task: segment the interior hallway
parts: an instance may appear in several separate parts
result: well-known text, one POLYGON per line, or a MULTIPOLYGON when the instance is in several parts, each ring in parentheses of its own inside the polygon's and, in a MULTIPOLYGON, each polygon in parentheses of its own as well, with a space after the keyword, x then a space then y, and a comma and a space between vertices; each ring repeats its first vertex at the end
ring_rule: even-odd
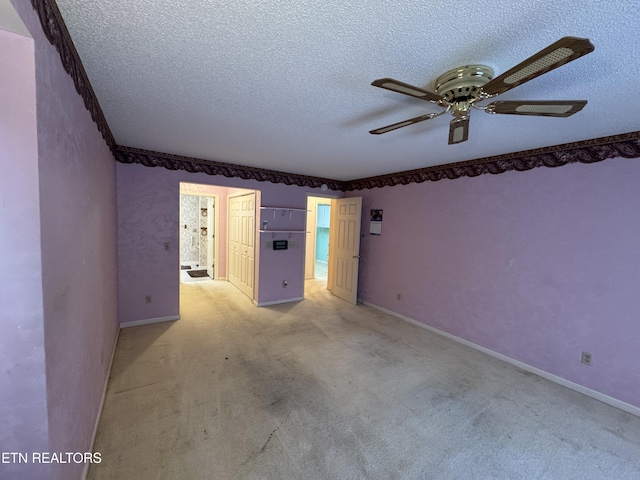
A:
POLYGON ((493 479, 640 479, 640 419, 369 307, 348 305, 324 290, 324 281, 308 281, 304 302, 259 308, 226 281, 210 281, 181 284, 181 321, 122 329, 95 448, 102 456, 102 464, 92 466, 88 479, 192 479, 493 479))

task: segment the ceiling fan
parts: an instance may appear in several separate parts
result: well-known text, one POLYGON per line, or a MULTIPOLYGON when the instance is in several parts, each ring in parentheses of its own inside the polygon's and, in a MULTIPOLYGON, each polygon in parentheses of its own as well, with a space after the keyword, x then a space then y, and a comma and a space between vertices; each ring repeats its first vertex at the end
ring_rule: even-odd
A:
POLYGON ((593 51, 594 47, 588 39, 572 37, 564 37, 494 79, 493 70, 485 65, 468 65, 450 70, 438 77, 435 83, 435 93, 391 78, 384 78, 373 81, 371 85, 435 103, 446 109, 438 113, 430 113, 370 131, 371 134, 381 134, 440 116, 450 111, 454 118, 450 121, 449 144, 461 143, 468 139, 470 111, 474 108, 493 114, 508 114, 538 116, 567 117, 579 112, 586 104, 586 100, 519 101, 495 101, 485 106, 476 105, 480 101, 494 97, 593 51))

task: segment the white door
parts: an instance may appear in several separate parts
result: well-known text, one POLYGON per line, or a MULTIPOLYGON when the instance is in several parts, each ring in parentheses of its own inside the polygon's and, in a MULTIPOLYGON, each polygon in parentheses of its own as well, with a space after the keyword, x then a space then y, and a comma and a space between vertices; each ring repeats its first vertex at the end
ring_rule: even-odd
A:
POLYGON ((353 304, 357 304, 357 292, 359 257, 362 201, 361 197, 332 199, 331 204, 331 217, 329 259, 330 264, 329 281, 333 294, 353 304))
POLYGON ((214 246, 215 238, 215 205, 214 198, 210 197, 207 200, 207 230, 208 234, 207 251, 207 273, 211 279, 215 278, 214 273, 215 258, 214 254, 215 250, 214 246))
POLYGON ((254 275, 255 223, 255 193, 245 195, 229 198, 229 219, 228 240, 229 244, 228 267, 228 273, 229 281, 253 300, 254 275))

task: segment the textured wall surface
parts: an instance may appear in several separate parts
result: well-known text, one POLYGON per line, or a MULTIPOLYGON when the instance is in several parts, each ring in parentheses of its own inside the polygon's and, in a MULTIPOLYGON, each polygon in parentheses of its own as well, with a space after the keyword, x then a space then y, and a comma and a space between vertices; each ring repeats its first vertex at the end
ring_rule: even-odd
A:
MULTIPOLYGON (((0 452, 48 451, 48 438, 42 288, 38 178, 35 69, 33 39, 0 30, 0 164, 2 171, 0 178, 0 269, 6 278, 0 283, 0 398, 0 452)), ((0 463, 0 479, 48 479, 48 468, 41 465, 13 465, 0 463)))
MULTIPOLYGON (((215 185, 228 188, 227 194, 235 193, 234 187, 261 191, 261 205, 306 208, 306 193, 319 190, 232 178, 213 176, 134 165, 118 164, 118 226, 119 258, 119 322, 126 322, 179 315, 179 251, 177 247, 179 239, 179 206, 180 182, 215 185), (167 251, 163 250, 165 241, 176 247, 167 251), (145 304, 145 295, 152 295, 153 303, 145 304)), ((288 251, 274 251, 266 247, 268 242, 272 241, 272 234, 260 234, 260 244, 257 254, 256 273, 258 286, 256 300, 260 303, 303 297, 304 235, 292 239, 295 243, 288 251), (288 286, 283 289, 282 280, 288 280, 288 286)), ((295 221, 295 228, 304 229, 304 212, 298 212, 299 219, 295 221)), ((288 227, 292 224, 288 216, 272 226, 288 227)), ((226 241, 226 237, 219 239, 221 253, 225 249, 226 241)), ((226 204, 221 204, 220 218, 226 217, 226 204)), ((272 220, 273 212, 261 212, 272 220)), ((277 238, 287 239, 289 235, 278 234, 277 238)), ((223 232, 226 228, 224 223, 217 232, 223 232)))
MULTIPOLYGON (((538 169, 527 172, 382 188, 356 193, 363 196, 363 210, 384 209, 382 235, 363 237, 359 290, 360 298, 525 363, 636 406, 640 406, 640 351, 637 344, 640 334, 638 286, 640 282, 640 216, 637 180, 640 176, 640 162, 616 159, 592 165, 573 165, 558 169, 538 169), (582 350, 593 354, 592 367, 580 363, 582 350)), ((363 214, 363 232, 368 232, 368 216, 363 214)))
MULTIPOLYGON (((115 162, 68 74, 63 69, 58 52, 44 37, 38 19, 29 2, 16 0, 13 4, 34 37, 37 104, 37 120, 40 187, 40 210, 45 348, 50 451, 65 452, 86 451, 90 445, 111 355, 118 330, 116 274, 117 263, 115 193, 115 162)), ((82 477, 83 464, 54 465, 52 472, 54 479, 74 480, 82 477)))

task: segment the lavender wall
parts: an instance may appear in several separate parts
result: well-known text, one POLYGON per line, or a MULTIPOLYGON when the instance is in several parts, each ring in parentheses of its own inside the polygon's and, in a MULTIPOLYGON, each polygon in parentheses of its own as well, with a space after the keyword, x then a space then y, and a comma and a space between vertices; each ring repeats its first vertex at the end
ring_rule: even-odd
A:
MULTIPOLYGON (((199 174, 133 165, 117 164, 118 191, 119 313, 120 322, 127 322, 175 316, 179 316, 179 252, 178 248, 179 228, 179 206, 180 182, 214 185, 225 187, 259 190, 262 205, 270 205, 306 208, 306 193, 320 190, 286 185, 199 174), (145 295, 152 295, 152 304, 145 304, 145 295), (174 247, 168 251, 163 250, 165 241, 174 247)), ((256 299, 260 303, 303 297, 304 238, 300 238, 294 247, 286 251, 275 251, 268 249, 266 244, 272 238, 262 235, 258 254, 257 274, 259 286, 256 299), (282 279, 287 279, 290 283, 286 288, 282 287, 282 279)), ((221 239, 220 250, 226 248, 221 239)), ((304 218, 299 227, 304 228, 304 218)), ((220 215, 226 215, 226 208, 220 215)))
POLYGON ((384 209, 382 237, 365 235, 362 241, 359 298, 429 325, 489 349, 636 406, 640 406, 640 350, 637 342, 640 337, 640 296, 637 291, 640 284, 640 223, 639 162, 631 160, 615 159, 596 164, 517 172, 352 192, 351 196, 363 195, 363 232, 369 232, 368 210, 384 209), (579 363, 582 349, 593 354, 593 366, 579 363))
MULTIPOLYGON (((72 79, 63 69, 58 53, 43 35, 38 18, 28 1, 11 0, 34 39, 37 107, 42 273, 49 442, 49 451, 68 452, 89 450, 111 355, 118 330, 116 276, 117 264, 115 194, 115 161, 75 89, 72 79)), ((52 478, 69 480, 82 477, 83 465, 70 464, 53 467, 52 478)))
MULTIPOLYGON (((48 440, 42 287, 39 208, 35 70, 33 39, 0 30, 0 163, 2 173, 0 177, 0 271, 4 272, 4 279, 0 284, 0 397, 0 452, 48 451, 48 440)), ((0 479, 26 479, 47 478, 48 468, 38 465, 22 465, 0 464, 0 479)))

